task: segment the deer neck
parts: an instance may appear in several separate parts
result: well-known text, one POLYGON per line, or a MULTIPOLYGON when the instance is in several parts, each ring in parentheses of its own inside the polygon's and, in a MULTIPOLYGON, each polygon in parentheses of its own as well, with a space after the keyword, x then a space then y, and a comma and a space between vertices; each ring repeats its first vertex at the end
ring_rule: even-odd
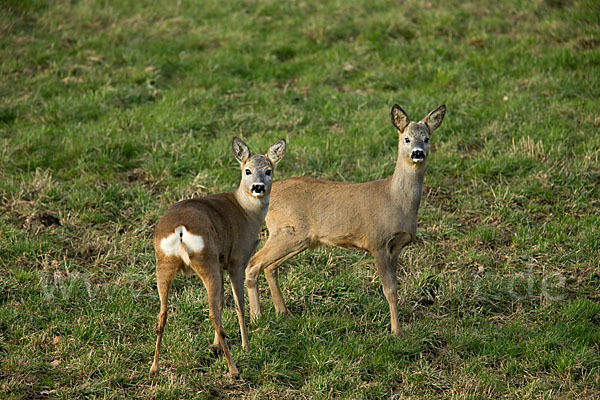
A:
POLYGON ((261 198, 258 198, 248 194, 240 185, 234 192, 234 196, 239 205, 246 213, 250 217, 257 220, 259 224, 262 224, 267 214, 270 197, 270 195, 267 195, 261 198))
POLYGON ((395 202, 406 211, 408 215, 416 215, 420 202, 422 194, 425 171, 425 163, 417 165, 406 162, 403 158, 399 156, 396 165, 395 169, 390 182, 390 193, 395 202))

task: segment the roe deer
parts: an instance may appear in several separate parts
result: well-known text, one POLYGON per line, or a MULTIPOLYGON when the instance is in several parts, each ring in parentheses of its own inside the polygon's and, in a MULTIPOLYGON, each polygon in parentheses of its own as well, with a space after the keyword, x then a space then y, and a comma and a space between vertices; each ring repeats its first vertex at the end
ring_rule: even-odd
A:
POLYGON ((283 262, 308 248, 313 248, 321 244, 355 248, 368 251, 372 254, 390 310, 392 333, 400 335, 397 310, 396 263, 402 248, 415 239, 417 223, 417 213, 422 194, 426 161, 429 151, 429 140, 433 131, 439 127, 445 115, 446 107, 442 105, 431 112, 421 122, 411 122, 408 116, 398 105, 393 105, 390 117, 399 135, 398 157, 393 175, 386 179, 356 184, 335 182, 305 177, 295 177, 278 182, 273 185, 269 210, 266 220, 269 235, 264 247, 253 256, 246 271, 246 278, 252 319, 260 315, 260 305, 257 285, 260 272, 264 269, 276 311, 285 314, 287 310, 279 287, 277 267, 283 262))
POLYGON ((161 341, 167 318, 167 299, 175 274, 181 270, 188 275, 195 271, 200 277, 208 293, 209 318, 215 330, 214 346, 223 348, 231 376, 238 376, 239 372, 231 358, 221 320, 224 300, 223 285, 223 270, 227 270, 232 284, 233 295, 240 327, 243 349, 249 351, 244 314, 244 273, 246 265, 258 242, 259 231, 268 209, 272 180, 273 169, 285 155, 286 144, 283 138, 270 147, 266 155, 252 155, 244 142, 235 136, 232 143, 232 149, 235 157, 241 165, 242 177, 239 187, 233 192, 212 195, 200 198, 185 200, 175 203, 158 222, 154 234, 154 244, 156 260, 157 285, 161 304, 156 328, 157 338, 155 352, 150 374, 158 372, 158 360, 161 341))

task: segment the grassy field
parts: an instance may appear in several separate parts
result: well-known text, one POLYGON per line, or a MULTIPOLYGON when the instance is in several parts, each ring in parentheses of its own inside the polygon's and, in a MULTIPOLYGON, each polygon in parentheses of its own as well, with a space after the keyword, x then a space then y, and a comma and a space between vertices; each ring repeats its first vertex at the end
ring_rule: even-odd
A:
POLYGON ((390 399, 490 398, 559 399, 600 398, 600 2, 592 0, 428 1, 423 0, 279 1, 233 0, 179 1, 1 0, 0 5, 0 398, 123 398, 390 399), (230 151, 231 136, 238 135, 261 152, 281 136, 288 140, 288 153, 274 178, 304 175, 351 182, 379 179, 393 173, 398 137, 390 122, 389 110, 397 102, 416 120, 444 102, 448 108, 445 121, 433 137, 416 241, 401 256, 398 271, 402 338, 390 336, 388 308, 370 256, 328 247, 292 258, 281 274, 281 285, 292 317, 277 317, 261 277, 262 318, 249 326, 251 354, 242 351, 230 287, 226 293, 225 324, 242 380, 229 378, 225 359, 209 352, 213 331, 208 319, 206 295, 199 279, 175 279, 158 378, 148 378, 155 338, 154 327, 159 307, 151 237, 155 222, 175 200, 234 189, 239 181, 239 168, 230 151))

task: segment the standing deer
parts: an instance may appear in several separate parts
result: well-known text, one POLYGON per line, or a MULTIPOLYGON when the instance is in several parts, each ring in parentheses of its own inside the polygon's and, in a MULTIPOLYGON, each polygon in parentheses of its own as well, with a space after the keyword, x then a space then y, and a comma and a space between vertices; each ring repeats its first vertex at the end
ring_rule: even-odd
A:
POLYGON ((222 348, 232 377, 239 376, 239 372, 231 358, 221 320, 224 301, 223 270, 227 270, 231 281, 236 309, 240 327, 243 348, 249 352, 249 347, 244 318, 244 273, 248 260, 258 244, 259 231, 268 209, 273 170, 286 153, 286 142, 282 139, 271 146, 266 155, 252 155, 244 142, 235 136, 232 143, 232 149, 235 157, 241 165, 242 177, 239 187, 233 192, 212 195, 200 198, 185 200, 175 203, 158 222, 154 234, 154 244, 156 260, 157 285, 161 304, 156 329, 157 337, 155 353, 150 372, 151 376, 158 371, 158 358, 163 333, 167 318, 167 300, 175 274, 181 270, 187 275, 194 272, 200 276, 208 293, 209 318, 215 330, 213 346, 222 348))
POLYGON ((367 251, 372 254, 390 310, 392 333, 400 335, 397 308, 396 264, 402 248, 415 239, 417 223, 417 213, 422 194, 426 161, 429 151, 429 141, 433 131, 439 127, 445 115, 445 104, 430 112, 421 122, 412 122, 407 115, 397 104, 391 109, 391 120, 399 134, 398 157, 393 175, 385 179, 363 183, 351 184, 304 177, 295 177, 273 184, 270 208, 266 220, 269 236, 263 248, 252 257, 245 274, 252 318, 260 316, 260 305, 257 285, 260 272, 264 269, 276 311, 285 315, 287 311, 278 282, 278 265, 308 248, 313 248, 321 244, 355 248, 367 251))

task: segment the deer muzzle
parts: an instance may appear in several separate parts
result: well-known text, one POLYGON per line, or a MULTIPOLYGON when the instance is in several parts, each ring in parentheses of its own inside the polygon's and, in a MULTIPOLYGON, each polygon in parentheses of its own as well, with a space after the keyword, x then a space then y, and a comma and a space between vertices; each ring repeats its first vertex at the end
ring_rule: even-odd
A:
POLYGON ((421 149, 417 149, 419 148, 415 149, 414 149, 411 154, 411 158, 413 162, 418 163, 423 162, 425 159, 425 152, 421 149))
POLYGON ((256 197, 259 197, 265 194, 266 190, 265 184, 263 183, 253 183, 251 187, 251 194, 256 197))

